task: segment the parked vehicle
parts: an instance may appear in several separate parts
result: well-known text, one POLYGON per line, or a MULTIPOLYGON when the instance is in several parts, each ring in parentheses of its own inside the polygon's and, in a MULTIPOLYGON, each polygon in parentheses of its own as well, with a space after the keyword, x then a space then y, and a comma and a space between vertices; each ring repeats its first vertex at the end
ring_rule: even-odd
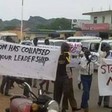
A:
POLYGON ((33 44, 34 43, 30 40, 22 40, 20 43, 20 44, 25 45, 27 45, 32 46, 33 44))
MULTIPOLYGON (((64 42, 67 42, 67 40, 54 39, 49 39, 49 41, 50 45, 55 46, 62 46, 60 45, 64 42)), ((44 45, 44 40, 38 40, 38 45, 44 45)))
POLYGON ((37 94, 36 96, 31 89, 31 88, 28 83, 24 82, 24 80, 19 79, 18 81, 18 79, 15 81, 23 86, 27 86, 28 89, 29 87, 29 92, 31 97, 28 98, 24 96, 19 95, 15 96, 14 95, 11 99, 10 97, 10 104, 9 108, 6 108, 6 112, 59 112, 59 107, 57 102, 50 97, 44 94, 42 90, 40 89, 39 88, 38 96, 37 98, 37 94))
POLYGON ((83 40, 81 41, 82 47, 86 47, 87 48, 92 52, 97 52, 95 53, 99 52, 100 49, 99 49, 101 41, 102 40, 98 40, 94 39, 96 40, 83 40))
POLYGON ((67 40, 69 42, 81 42, 83 40, 90 40, 97 39, 101 40, 101 38, 100 37, 90 36, 75 36, 71 37, 68 37, 67 40))
POLYGON ((9 41, 7 42, 19 43, 19 41, 18 37, 16 33, 3 32, 1 32, 0 35, 0 40, 7 41, 5 42, 9 41))
MULTIPOLYGON (((62 46, 60 45, 64 42, 67 42, 67 40, 62 40, 58 39, 60 40, 56 39, 49 39, 50 45, 55 46, 62 46)), ((33 42, 33 40, 23 40, 19 43, 21 44, 26 45, 34 45, 33 42)), ((44 39, 42 40, 38 40, 38 45, 44 45, 44 39)))
MULTIPOLYGON (((112 40, 83 40, 82 42, 81 40, 82 47, 84 47, 88 48, 91 52, 92 53, 98 57, 98 62, 100 58, 100 57, 104 57, 103 54, 102 48, 104 47, 107 42, 110 46, 112 51, 112 40)), ((96 64, 94 68, 95 68, 97 71, 98 67, 96 64)))
POLYGON ((93 40, 97 40, 96 39, 100 41, 102 39, 100 37, 90 36, 70 36, 72 37, 68 37, 67 40, 70 45, 71 45, 73 50, 71 52, 71 64, 70 62, 71 65, 70 66, 77 68, 78 68, 78 64, 80 60, 80 57, 79 56, 82 48, 82 44, 81 41, 86 40, 91 40, 89 41, 93 40))
POLYGON ((54 39, 50 39, 49 42, 50 40, 50 45, 58 46, 62 46, 61 45, 63 42, 67 42, 67 40, 54 39))
POLYGON ((81 40, 82 47, 86 47, 92 52, 98 55, 101 53, 102 53, 102 47, 106 44, 104 43, 108 43, 110 46, 112 51, 112 40, 83 40, 82 42, 81 40))

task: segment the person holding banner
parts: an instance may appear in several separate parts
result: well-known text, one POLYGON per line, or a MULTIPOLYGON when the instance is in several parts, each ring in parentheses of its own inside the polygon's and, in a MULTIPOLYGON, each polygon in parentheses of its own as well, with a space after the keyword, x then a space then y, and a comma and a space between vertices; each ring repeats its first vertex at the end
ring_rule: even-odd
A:
POLYGON ((11 82, 10 77, 11 76, 2 76, 3 80, 2 78, 2 81, 0 89, 1 94, 4 94, 6 96, 10 96, 9 94, 10 84, 10 80, 11 82))
MULTIPOLYGON (((38 37, 35 37, 33 40, 34 47, 35 46, 39 45, 38 44, 38 37)), ((36 88, 37 88, 37 79, 33 79, 33 87, 36 88)))
MULTIPOLYGON (((43 89, 44 84, 46 84, 46 87, 44 91, 46 94, 50 94, 52 92, 49 92, 49 80, 42 80, 39 84, 41 89, 43 89)), ((49 39, 47 37, 44 41, 45 46, 46 45, 50 45, 49 39)))
MULTIPOLYGON (((59 57, 58 63, 56 76, 56 80, 54 82, 54 90, 53 94, 54 100, 58 102, 59 106, 61 101, 62 98, 62 95, 63 93, 66 97, 68 95, 69 87, 69 79, 67 75, 66 66, 66 65, 70 63, 70 59, 69 50, 70 48, 68 44, 64 42, 63 44, 62 42, 61 49, 61 53, 59 57)), ((62 109, 62 112, 66 112, 66 109, 62 109)))
MULTIPOLYGON (((102 50, 104 53, 103 57, 107 59, 112 59, 111 53, 110 52, 111 48, 109 44, 107 43, 106 43, 102 46, 102 50)), ((100 107, 103 101, 103 105, 105 108, 109 108, 110 96, 99 96, 98 103, 98 104, 100 107)), ((102 60, 102 57, 101 58, 102 60)))
POLYGON ((84 52, 84 55, 81 59, 81 60, 79 64, 80 67, 81 81, 83 87, 83 91, 81 103, 81 111, 84 112, 89 112, 89 108, 88 110, 89 107, 88 102, 90 94, 90 90, 92 81, 92 76, 94 73, 94 64, 89 57, 91 54, 89 50, 87 48, 84 52))
POLYGON ((72 77, 71 78, 72 73, 71 68, 68 66, 67 66, 70 62, 70 57, 69 50, 70 48, 68 43, 64 42, 63 44, 62 42, 61 49, 61 53, 59 57, 57 70, 56 79, 54 82, 54 90, 53 94, 54 100, 56 100, 60 106, 61 99, 63 103, 62 104, 62 111, 60 112, 66 112, 67 109, 68 111, 68 100, 69 100, 72 110, 72 112, 77 112, 75 111, 81 110, 77 108, 77 104, 75 99, 74 96, 73 90, 72 77), (63 94, 63 98, 62 100, 62 96, 63 94))
MULTIPOLYGON (((9 93, 10 86, 11 82, 10 78, 12 77, 9 76, 3 76, 2 83, 1 82, 0 92, 5 95, 8 96, 10 96, 9 93)), ((6 36, 6 42, 15 43, 15 42, 10 36, 6 36)))

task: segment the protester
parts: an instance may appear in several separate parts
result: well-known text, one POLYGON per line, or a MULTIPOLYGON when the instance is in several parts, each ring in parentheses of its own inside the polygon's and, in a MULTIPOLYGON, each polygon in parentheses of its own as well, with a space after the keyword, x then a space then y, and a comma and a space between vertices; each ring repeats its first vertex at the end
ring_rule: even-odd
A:
POLYGON ((82 112, 89 112, 89 107, 88 102, 90 94, 90 90, 92 81, 92 76, 94 73, 94 63, 90 60, 89 56, 92 54, 90 52, 87 48, 84 52, 84 55, 81 59, 80 63, 80 67, 81 81, 83 87, 83 91, 81 103, 81 108, 82 112))
POLYGON ((34 47, 35 46, 37 46, 38 42, 38 37, 35 37, 33 40, 34 47))
POLYGON ((79 70, 78 81, 78 88, 80 91, 82 86, 81 79, 80 72, 79 70))
MULTIPOLYGON (((85 50, 89 49, 88 48, 81 46, 81 51, 79 55, 79 60, 81 60, 81 59, 84 55, 85 50)), ((78 82, 78 89, 81 89, 82 85, 81 80, 80 67, 79 69, 78 82)))
POLYGON ((74 96, 73 83, 73 75, 72 68, 67 65, 66 68, 67 74, 69 79, 68 88, 69 88, 68 95, 63 94, 62 107, 62 111, 68 110, 68 106, 69 108, 68 103, 70 103, 71 109, 72 107, 72 112, 77 112, 75 111, 81 110, 77 108, 77 104, 76 100, 74 96), (68 101, 69 101, 70 102, 68 102, 68 101))
MULTIPOLYGON (((49 80, 42 80, 39 84, 41 89, 42 87, 42 90, 45 83, 46 85, 46 87, 44 91, 46 94, 50 94, 52 92, 49 92, 49 80)), ((48 38, 46 38, 44 42, 45 45, 49 45, 50 43, 48 38)))
MULTIPOLYGON (((101 58, 103 57, 107 59, 112 59, 112 57, 110 52, 111 48, 109 44, 105 43, 103 47, 102 45, 102 51, 105 53, 99 58, 103 59, 101 58)), ((98 103, 98 104, 100 107, 103 102, 103 106, 106 108, 109 108, 110 96, 99 96, 98 103)))
POLYGON ((49 38, 46 38, 44 42, 45 45, 50 45, 50 43, 49 38))
MULTIPOLYGON (((61 53, 59 57, 58 63, 56 76, 56 80, 54 82, 54 93, 53 91, 54 95, 53 93, 54 100, 58 102, 59 106, 62 98, 62 94, 64 94, 66 97, 68 94, 69 88, 68 84, 69 86, 69 79, 67 75, 66 66, 66 65, 70 63, 70 59, 69 50, 70 49, 68 44, 66 43, 62 43, 61 48, 61 53)), ((64 109, 62 109, 62 112, 66 112, 66 110, 64 109)))
MULTIPOLYGON (((82 85, 81 80, 80 68, 77 70, 79 70, 78 77, 78 89, 81 89, 82 85)), ((84 53, 82 50, 81 51, 78 58, 79 58, 80 61, 82 57, 83 57, 84 53)))
MULTIPOLYGON (((27 97, 29 97, 30 92, 29 94, 29 88, 25 85, 24 89, 23 94, 24 95, 27 97)), ((26 81, 31 87, 32 83, 32 79, 30 78, 23 78, 25 79, 25 83, 26 81)))
MULTIPOLYGON (((9 94, 10 85, 11 83, 10 76, 3 76, 2 79, 3 77, 0 90, 1 93, 7 96, 11 96, 9 94)), ((6 37, 5 41, 8 42, 15 43, 15 42, 10 36, 6 36, 6 37)))
POLYGON ((41 89, 43 90, 43 85, 46 84, 45 90, 43 91, 47 94, 50 94, 49 89, 49 80, 41 80, 43 81, 39 83, 41 89))
POLYGON ((3 76, 2 79, 3 77, 0 89, 1 94, 3 94, 7 96, 11 96, 9 95, 10 83, 10 76, 3 76))
MULTIPOLYGON (((10 87, 10 89, 14 88, 14 83, 15 81, 11 79, 14 78, 13 76, 11 76, 10 87)), ((15 77, 15 78, 16 78, 17 77, 15 77)))
MULTIPOLYGON (((33 40, 34 47, 35 46, 39 45, 38 44, 38 37, 35 37, 33 40)), ((37 88, 37 79, 33 79, 33 87, 36 88, 37 88)))

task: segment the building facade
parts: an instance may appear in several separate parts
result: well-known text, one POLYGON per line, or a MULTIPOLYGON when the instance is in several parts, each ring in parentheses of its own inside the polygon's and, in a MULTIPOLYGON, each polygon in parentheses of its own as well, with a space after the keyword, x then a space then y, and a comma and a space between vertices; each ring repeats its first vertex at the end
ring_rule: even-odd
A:
POLYGON ((102 37, 104 39, 106 39, 110 37, 111 35, 112 37, 112 10, 109 10, 105 11, 101 11, 93 12, 83 13, 83 15, 90 15, 90 19, 91 17, 89 25, 88 23, 83 23, 81 27, 82 31, 86 34, 84 35, 94 34, 94 35, 102 37))

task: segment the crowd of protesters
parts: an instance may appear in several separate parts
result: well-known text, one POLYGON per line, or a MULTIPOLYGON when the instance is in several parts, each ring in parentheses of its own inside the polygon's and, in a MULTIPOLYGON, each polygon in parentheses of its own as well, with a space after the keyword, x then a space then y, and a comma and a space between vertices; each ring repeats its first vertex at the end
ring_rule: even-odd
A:
MULTIPOLYGON (((79 65, 80 69, 80 84, 82 85, 83 91, 81 98, 81 100, 80 107, 77 106, 77 102, 75 98, 73 84, 73 73, 72 68, 67 65, 70 63, 70 53, 69 55, 70 48, 68 44, 64 42, 61 46, 61 53, 59 57, 58 64, 57 68, 56 79, 53 83, 54 84, 53 99, 57 101, 60 106, 61 104, 61 100, 62 102, 61 112, 66 112, 69 108, 69 102, 71 107, 72 112, 78 112, 76 111, 83 112, 89 112, 89 106, 88 101, 89 101, 91 85, 92 81, 92 77, 94 74, 94 62, 91 61, 89 57, 91 54, 91 52, 87 49, 83 50, 82 49, 83 53, 81 56, 79 65)), ((7 96, 9 96, 9 89, 10 89, 14 87, 14 77, 4 76, 3 75, 1 84, 0 89, 1 94, 3 94, 7 96)), ((104 107, 109 107, 109 96, 99 96, 98 103, 98 104, 100 107, 102 103, 104 100, 104 107)), ((42 90, 45 83, 46 85, 46 87, 45 92, 49 94, 49 80, 42 80, 39 84, 39 85, 42 90)), ((25 78, 25 81, 35 88, 37 88, 37 79, 33 79, 25 78)), ((110 47, 109 45, 105 45, 104 50, 105 48, 104 52, 106 52, 105 58, 109 58, 108 59, 112 58, 110 55, 110 47)), ((29 97, 28 90, 24 88, 23 94, 28 97, 29 97)), ((36 37, 34 40, 34 46, 37 46, 38 44, 38 40, 36 37)), ((49 40, 47 39, 45 39, 45 45, 49 45, 49 40)), ((81 87, 78 88, 81 89, 81 87)))

